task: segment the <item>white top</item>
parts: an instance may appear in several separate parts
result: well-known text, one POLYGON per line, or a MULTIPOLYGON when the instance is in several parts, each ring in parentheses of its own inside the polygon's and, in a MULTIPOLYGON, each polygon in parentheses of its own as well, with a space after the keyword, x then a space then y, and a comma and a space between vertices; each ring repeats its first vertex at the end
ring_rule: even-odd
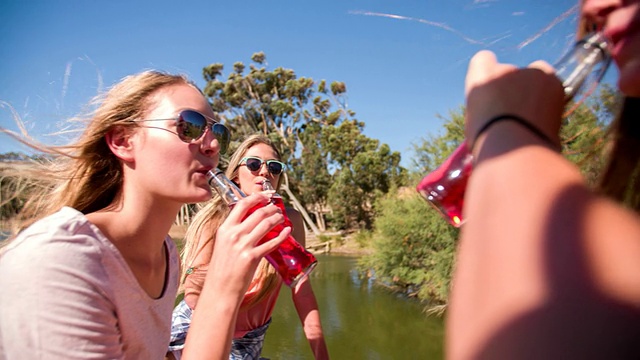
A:
POLYGON ((169 237, 165 238, 168 260, 166 281, 162 296, 157 299, 150 298, 138 282, 116 247, 81 213, 71 208, 65 207, 56 213, 44 218, 19 234, 15 240, 0 252, 0 359, 163 359, 169 343, 172 313, 179 280, 179 259, 175 245, 169 237))

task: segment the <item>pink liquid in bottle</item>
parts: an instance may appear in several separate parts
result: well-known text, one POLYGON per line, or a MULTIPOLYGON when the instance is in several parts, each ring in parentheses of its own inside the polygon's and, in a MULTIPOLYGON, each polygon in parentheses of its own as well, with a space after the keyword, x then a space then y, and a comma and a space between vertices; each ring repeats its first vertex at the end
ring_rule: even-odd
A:
MULTIPOLYGON (((286 285, 293 287, 313 270, 317 264, 317 260, 315 256, 303 248, 290 234, 276 249, 264 256, 274 267, 286 285)), ((260 240, 260 244, 272 239, 278 236, 284 227, 292 225, 286 214, 282 200, 279 196, 272 199, 276 206, 280 207, 285 216, 285 220, 282 224, 278 224, 272 229, 260 240)), ((250 209, 246 214, 245 218, 258 209, 262 208, 265 205, 257 205, 250 209)), ((228 204, 232 209, 235 204, 228 204)))
POLYGON ((455 227, 460 227, 464 222, 462 215, 462 211, 468 178, 472 170, 472 164, 473 158, 467 150, 466 146, 466 142, 463 142, 442 165, 435 170, 424 177, 417 187, 417 191, 455 227))
MULTIPOLYGON (((276 249, 264 256, 276 270, 286 285, 293 287, 310 273, 314 269, 317 264, 317 260, 315 256, 300 245, 290 234, 276 249)), ((228 207, 233 208, 239 199, 245 196, 243 192, 239 189, 221 172, 217 171, 216 173, 211 172, 209 182, 228 203, 228 207)), ((284 218, 284 222, 275 226, 260 241, 261 244, 278 236, 285 226, 292 226, 291 222, 287 216, 282 198, 276 192, 272 196, 272 202, 281 209, 284 218)), ((264 206, 260 204, 250 209, 245 216, 245 218, 264 206)), ((263 185, 266 189, 272 184, 268 183, 263 185)))

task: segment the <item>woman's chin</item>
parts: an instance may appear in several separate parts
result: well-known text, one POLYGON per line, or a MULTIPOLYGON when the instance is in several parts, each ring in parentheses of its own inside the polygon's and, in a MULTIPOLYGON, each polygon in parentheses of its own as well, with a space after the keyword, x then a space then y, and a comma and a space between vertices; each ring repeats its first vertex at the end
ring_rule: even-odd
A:
POLYGON ((212 189, 207 186, 206 188, 202 188, 198 193, 196 196, 194 196, 192 200, 186 203, 191 203, 204 202, 210 200, 212 197, 212 189))
POLYGON ((635 59, 629 62, 628 62, 620 69, 619 73, 618 86, 621 92, 625 95, 631 97, 640 97, 640 59, 635 59))

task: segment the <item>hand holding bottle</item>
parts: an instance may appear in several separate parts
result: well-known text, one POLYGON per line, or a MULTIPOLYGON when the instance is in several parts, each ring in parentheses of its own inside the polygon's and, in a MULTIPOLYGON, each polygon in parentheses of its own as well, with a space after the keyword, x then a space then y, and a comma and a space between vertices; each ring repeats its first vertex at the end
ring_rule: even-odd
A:
POLYGON ((565 102, 562 84, 548 63, 541 61, 535 62, 524 68, 518 68, 512 65, 499 63, 494 54, 488 51, 480 51, 470 61, 466 79, 466 95, 467 93, 465 134, 469 145, 477 138, 479 131, 489 121, 500 114, 513 114, 529 121, 556 143, 560 144, 558 134, 565 102))
MULTIPOLYGON (((264 256, 277 271, 286 285, 293 287, 313 270, 317 264, 317 260, 314 255, 302 247, 292 236, 288 235, 277 247, 264 256)), ((269 230, 264 236, 263 241, 266 242, 281 234, 284 227, 291 227, 291 222, 287 217, 282 199, 274 190, 270 182, 265 180, 263 184, 263 191, 260 195, 269 199, 266 206, 262 203, 257 204, 250 208, 244 210, 241 214, 248 218, 255 212, 262 211, 266 207, 271 208, 275 206, 283 216, 283 222, 270 224, 269 230)), ((208 171, 209 183, 229 206, 233 210, 246 196, 233 182, 226 177, 222 171, 216 169, 216 172, 208 171)), ((247 221, 241 218, 237 221, 247 221)), ((261 222, 260 227, 265 226, 261 222)))
POLYGON ((225 220, 217 230, 215 246, 207 277, 207 282, 211 276, 221 275, 222 279, 217 279, 233 289, 229 290, 243 297, 259 263, 264 256, 273 251, 285 240, 290 236, 291 228, 282 226, 281 230, 271 239, 265 241, 265 237, 269 232, 273 233, 273 228, 278 225, 282 225, 284 221, 284 216, 278 207, 270 203, 270 197, 264 194, 256 193, 241 199, 237 202, 225 220))
POLYGON ((465 222, 462 212, 467 181, 472 172, 473 156, 477 144, 483 140, 482 133, 498 121, 513 121, 535 135, 549 146, 559 148, 560 143, 558 135, 562 120, 565 104, 575 98, 574 105, 564 112, 565 117, 587 96, 594 90, 603 76, 611 60, 608 52, 609 44, 601 33, 593 33, 586 36, 575 44, 573 48, 560 59, 553 68, 541 61, 535 62, 526 68, 520 69, 512 65, 497 63, 494 53, 482 51, 475 55, 470 63, 466 81, 467 106, 466 111, 466 139, 441 166, 423 178, 415 189, 454 226, 459 227, 465 222))

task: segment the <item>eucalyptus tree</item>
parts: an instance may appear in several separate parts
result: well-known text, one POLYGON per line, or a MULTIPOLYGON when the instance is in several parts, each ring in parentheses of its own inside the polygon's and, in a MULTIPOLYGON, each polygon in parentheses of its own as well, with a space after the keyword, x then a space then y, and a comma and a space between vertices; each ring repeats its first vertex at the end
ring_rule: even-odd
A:
POLYGON ((208 98, 214 111, 221 115, 233 132, 232 151, 246 135, 260 132, 270 137, 281 152, 283 159, 289 166, 285 189, 290 198, 303 213, 308 225, 312 225, 304 208, 309 208, 315 215, 317 228, 325 229, 324 213, 330 210, 335 214, 332 218, 339 227, 370 226, 373 210, 370 194, 386 193, 393 181, 398 182, 401 174, 399 153, 391 152, 387 146, 361 134, 365 124, 356 120, 354 112, 348 109, 346 103, 346 86, 343 82, 335 81, 329 84, 324 80, 317 82, 310 78, 298 77, 293 70, 279 67, 271 71, 267 69, 265 53, 254 53, 248 68, 241 62, 236 62, 226 80, 221 79, 224 68, 219 62, 203 68, 203 76, 207 82, 203 91, 208 98), (344 203, 335 199, 344 195, 335 191, 336 179, 346 182, 338 184, 359 194, 352 202, 344 203), (367 171, 377 174, 375 178, 363 182, 367 171), (352 220, 345 221, 344 216, 350 217, 351 212, 360 214, 352 220), (361 169, 356 172, 352 164, 360 164, 361 169), (347 170, 352 176, 347 178, 342 175, 347 170), (367 150, 359 154, 361 148, 367 150), (345 142, 347 138, 354 141, 345 142))
POLYGON ((401 159, 400 154, 396 152, 392 152, 386 144, 380 144, 378 140, 371 139, 362 134, 364 124, 355 120, 341 122, 339 126, 326 128, 323 135, 323 147, 338 166, 330 192, 330 203, 337 227, 345 229, 355 228, 362 229, 371 229, 376 212, 375 207, 376 200, 384 194, 388 193, 391 188, 404 185, 406 172, 399 164, 401 159))

